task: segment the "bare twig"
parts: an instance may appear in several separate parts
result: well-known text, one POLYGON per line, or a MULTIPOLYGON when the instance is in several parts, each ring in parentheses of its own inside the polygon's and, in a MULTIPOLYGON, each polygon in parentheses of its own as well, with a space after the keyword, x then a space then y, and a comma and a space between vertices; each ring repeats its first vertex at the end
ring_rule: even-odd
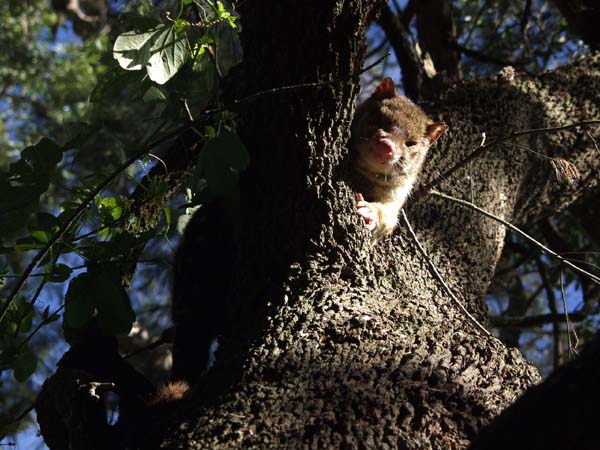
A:
POLYGON ((489 330, 479 323, 475 317, 469 312, 454 294, 443 278, 419 241, 405 213, 404 209, 401 209, 401 214, 411 236, 420 252, 426 260, 432 272, 447 293, 462 312, 481 333, 486 336, 492 336, 489 330))
POLYGON ((560 337, 560 328, 559 319, 560 315, 558 314, 556 298, 554 291, 548 277, 543 263, 539 255, 536 258, 536 264, 538 268, 538 272, 542 281, 546 294, 549 309, 553 318, 552 323, 553 349, 553 367, 556 371, 562 364, 562 347, 560 337))
POLYGON ((472 49, 456 42, 453 42, 451 45, 463 54, 481 62, 491 64, 502 67, 507 66, 512 66, 518 68, 519 70, 527 73, 524 69, 524 62, 518 61, 509 61, 500 59, 493 56, 487 53, 472 49))
MULTIPOLYGON (((565 315, 561 313, 559 314, 545 314, 526 316, 490 316, 490 320, 493 326, 498 327, 517 327, 522 328, 537 327, 558 321, 562 323, 565 319, 565 315)), ((569 315, 569 320, 572 326, 572 322, 579 322, 584 320, 589 316, 582 312, 571 312, 569 315)))
POLYGON ((593 144, 595 148, 599 155, 600 153, 600 149, 596 140, 589 131, 590 130, 586 130, 586 133, 588 137, 589 137, 593 144))
POLYGON ((573 353, 577 353, 576 349, 579 343, 578 335, 577 335, 576 331, 572 325, 569 315, 567 307, 565 288, 564 289, 563 269, 561 265, 559 276, 561 295, 563 306, 565 318, 565 322, 567 327, 567 335, 569 356, 570 360, 573 356, 573 353), (574 346, 571 339, 571 332, 573 334, 575 341, 574 346))
POLYGON ((389 39, 385 38, 381 40, 381 42, 371 49, 365 56, 365 60, 367 60, 374 56, 380 52, 385 48, 388 43, 388 40, 389 39))
POLYGON ((35 407, 35 404, 31 404, 28 408, 26 408, 23 412, 19 414, 15 420, 16 422, 20 421, 26 417, 35 407))
POLYGON ((600 277, 591 273, 572 263, 570 261, 554 251, 550 249, 519 228, 507 221, 483 209, 468 201, 457 198, 432 189, 428 192, 436 196, 470 208, 486 216, 487 217, 497 221, 513 231, 519 234, 531 242, 543 251, 557 259, 567 266, 579 273, 584 275, 597 284, 600 285, 600 277))

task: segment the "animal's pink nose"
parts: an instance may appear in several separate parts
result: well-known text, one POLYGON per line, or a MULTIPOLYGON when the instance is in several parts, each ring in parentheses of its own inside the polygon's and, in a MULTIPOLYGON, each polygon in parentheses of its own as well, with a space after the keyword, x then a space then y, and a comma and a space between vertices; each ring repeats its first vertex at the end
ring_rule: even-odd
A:
POLYGON ((396 146, 391 140, 386 138, 381 138, 383 139, 378 139, 371 143, 371 149, 373 154, 377 161, 383 164, 387 163, 391 159, 393 158, 396 151, 396 146))

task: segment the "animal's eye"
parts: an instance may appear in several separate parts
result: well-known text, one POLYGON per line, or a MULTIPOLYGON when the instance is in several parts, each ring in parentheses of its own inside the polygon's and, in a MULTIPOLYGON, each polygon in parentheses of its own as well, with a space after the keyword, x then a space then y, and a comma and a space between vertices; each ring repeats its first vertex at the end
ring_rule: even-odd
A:
POLYGON ((418 143, 414 140, 409 140, 405 142, 405 144, 407 147, 411 147, 416 145, 418 143))

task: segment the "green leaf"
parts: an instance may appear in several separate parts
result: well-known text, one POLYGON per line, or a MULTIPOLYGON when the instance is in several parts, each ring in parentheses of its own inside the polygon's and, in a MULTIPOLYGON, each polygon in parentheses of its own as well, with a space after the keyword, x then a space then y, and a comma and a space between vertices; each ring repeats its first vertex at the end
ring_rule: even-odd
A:
POLYGON ((48 138, 42 138, 38 144, 25 148, 21 153, 21 159, 11 164, 9 173, 0 173, 0 235, 9 235, 20 229, 28 222, 31 215, 38 207, 40 195, 46 191, 49 185, 49 178, 62 158, 62 150, 58 145, 48 138))
POLYGON ((5 236, 12 234, 26 225, 30 218, 33 211, 37 208, 40 194, 45 190, 41 190, 37 187, 24 186, 14 188, 10 187, 3 189, 0 186, 0 235, 5 236))
POLYGON ((62 160, 62 148, 49 138, 44 137, 35 145, 25 148, 21 153, 21 158, 25 160, 31 164, 37 175, 41 174, 48 175, 55 169, 57 164, 62 160))
POLYGON ((167 96, 165 94, 162 90, 155 86, 151 86, 144 94, 143 97, 143 101, 146 102, 164 102, 167 100, 167 96))
POLYGON ((124 202, 121 198, 115 197, 105 197, 97 201, 97 205, 103 224, 108 224, 113 222, 119 219, 122 215, 124 208, 124 202))
POLYGON ((246 169, 249 163, 249 155, 244 145, 236 133, 227 130, 223 130, 220 135, 207 143, 202 153, 201 166, 210 190, 215 193, 225 195, 232 194, 238 185, 239 179, 239 171, 246 169))
POLYGON ((59 319, 59 314, 55 313, 51 315, 49 311, 49 306, 47 306, 44 310, 42 314, 42 319, 45 324, 48 324, 53 322, 59 319))
POLYGON ((63 152, 74 149, 78 149, 86 143, 94 135, 101 129, 99 126, 83 122, 79 122, 70 126, 71 138, 64 144, 62 148, 63 152))
POLYGON ((56 264, 49 267, 48 271, 45 276, 45 279, 49 282, 54 282, 58 283, 66 281, 71 275, 73 271, 70 267, 64 264, 56 264))
POLYGON ((57 217, 51 214, 43 212, 39 212, 36 216, 36 229, 51 231, 60 224, 57 217))
POLYGON ((248 151, 239 137, 235 132, 224 130, 214 139, 207 143, 204 151, 213 159, 217 160, 219 164, 230 167, 239 171, 245 170, 248 166, 250 160, 248 151))
POLYGON ((45 245, 34 239, 30 237, 25 238, 21 238, 16 240, 15 247, 16 250, 22 252, 33 250, 42 249, 45 245))
POLYGON ((20 382, 26 381, 34 372, 36 368, 37 364, 37 359, 35 355, 25 346, 20 352, 16 359, 13 363, 12 366, 15 379, 20 382))
POLYGON ((112 99, 119 96, 125 88, 132 84, 140 82, 140 75, 129 71, 124 71, 120 68, 116 68, 106 73, 100 78, 90 94, 90 102, 93 103, 103 100, 112 99))
POLYGON ((94 295, 97 291, 97 287, 94 283, 89 273, 84 273, 71 280, 65 298, 65 306, 64 319, 67 326, 73 328, 79 328, 86 324, 94 315, 95 307, 95 300, 94 295))
POLYGON ((97 266, 90 267, 88 272, 80 275, 71 281, 66 297, 65 313, 64 317, 67 325, 74 328, 79 328, 95 315, 101 329, 110 334, 128 334, 135 319, 135 314, 131 307, 129 297, 122 284, 120 274, 116 268, 108 264, 102 264, 97 266))
POLYGON ((165 220, 167 231, 170 228, 172 217, 171 209, 167 206, 164 208, 165 220))
POLYGON ((150 56, 148 43, 156 33, 156 30, 161 30, 165 26, 161 26, 146 32, 128 31, 118 36, 113 47, 113 57, 124 70, 140 70, 147 66, 150 56))
POLYGON ((216 57, 216 61, 220 72, 222 76, 226 76, 232 68, 242 61, 243 55, 241 44, 238 31, 234 29, 235 27, 228 26, 223 24, 219 24, 216 29, 219 45, 217 46, 216 57))
POLYGON ((219 77, 217 69, 213 61, 207 58, 203 58, 197 65, 198 76, 195 81, 196 87, 195 88, 206 97, 214 96, 219 86, 219 77))
POLYGON ((234 193, 239 183, 239 175, 236 171, 229 167, 223 167, 207 163, 206 166, 206 176, 210 189, 217 194, 226 195, 230 195, 234 193))
POLYGON ((238 19, 229 12, 221 1, 217 1, 217 17, 222 20, 223 20, 227 23, 229 27, 233 28, 237 28, 236 19, 238 19))
POLYGON ((124 70, 140 70, 145 68, 151 80, 159 84, 164 84, 175 75, 185 62, 189 54, 189 44, 185 33, 177 31, 174 26, 162 25, 145 32, 129 31, 118 36, 113 47, 113 56, 124 70))
MULTIPOLYGON (((148 29, 154 28, 162 23, 159 17, 152 17, 147 15, 143 15, 136 12, 124 12, 119 16, 127 26, 129 28, 141 31, 150 30, 148 29)), ((151 11, 155 11, 154 7, 151 11)))
POLYGON ((19 429, 20 423, 9 417, 4 416, 0 418, 0 439, 4 439, 6 435, 16 433, 19 429))
POLYGON ((37 241, 41 243, 48 243, 48 242, 52 236, 52 233, 48 231, 42 230, 34 230, 31 232, 31 236, 37 241))
POLYGON ((175 75, 185 62, 189 54, 188 50, 189 46, 185 33, 177 33, 174 27, 168 27, 158 33, 151 49, 151 56, 148 63, 147 71, 150 78, 158 84, 163 84, 175 75))
POLYGON ((132 325, 135 320, 135 314, 131 306, 129 297, 126 291, 122 285, 120 273, 115 267, 104 264, 90 270, 91 275, 93 276, 97 283, 102 283, 101 287, 95 297, 98 324, 102 330, 110 334, 127 334, 131 329, 132 325))
POLYGON ((16 303, 17 309, 15 313, 15 322, 17 322, 19 332, 26 332, 30 330, 32 325, 34 314, 35 312, 33 306, 23 297, 19 297, 16 303))

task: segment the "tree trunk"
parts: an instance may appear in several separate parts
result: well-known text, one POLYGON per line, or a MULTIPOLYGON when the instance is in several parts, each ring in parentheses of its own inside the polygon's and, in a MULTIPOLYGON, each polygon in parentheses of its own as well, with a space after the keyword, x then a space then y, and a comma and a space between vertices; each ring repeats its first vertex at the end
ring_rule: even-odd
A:
MULTIPOLYGON (((369 0, 296 2, 268 0, 242 3, 245 90, 250 93, 274 87, 342 78, 344 82, 261 97, 241 112, 241 134, 251 153, 251 166, 242 179, 243 228, 240 257, 228 306, 229 331, 219 350, 217 363, 176 420, 163 448, 355 448, 450 449, 466 447, 482 427, 540 378, 536 370, 514 349, 508 349, 494 337, 482 336, 436 280, 405 227, 374 247, 354 210, 354 193, 347 181, 347 144, 357 84, 348 77, 363 65, 364 34, 380 1, 369 0)), ((484 132, 488 142, 519 130, 567 124, 600 117, 600 58, 594 56, 537 78, 518 77, 512 81, 497 77, 462 82, 427 107, 435 119, 445 120, 451 129, 431 151, 422 180, 430 180, 459 161, 480 145, 484 132)), ((494 146, 438 186, 440 190, 468 200, 517 225, 566 206, 583 195, 592 194, 597 185, 598 155, 584 128, 555 133, 534 133, 494 146), (563 157, 576 164, 583 177, 572 185, 558 183, 549 162, 525 148, 553 157, 563 157)), ((462 304, 483 324, 487 323, 485 295, 504 242, 504 225, 443 199, 426 196, 407 204, 409 219, 426 251, 462 304)))

